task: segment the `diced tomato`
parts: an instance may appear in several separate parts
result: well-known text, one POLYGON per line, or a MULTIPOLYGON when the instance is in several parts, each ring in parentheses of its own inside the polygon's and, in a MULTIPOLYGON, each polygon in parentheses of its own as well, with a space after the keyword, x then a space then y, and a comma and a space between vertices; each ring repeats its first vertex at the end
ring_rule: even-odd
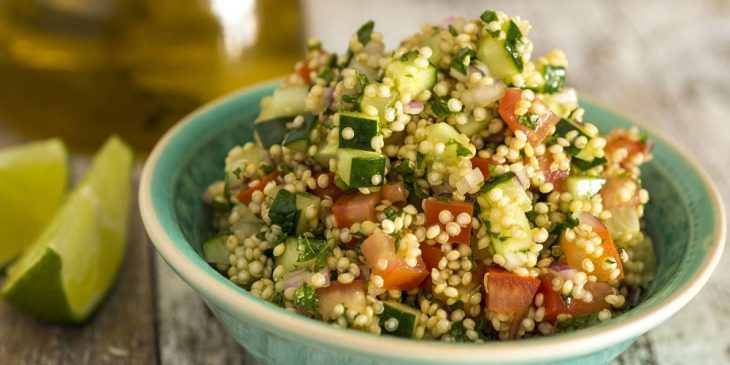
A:
POLYGON ((440 223, 439 216, 442 210, 446 210, 452 213, 453 221, 456 221, 458 216, 463 213, 467 213, 470 218, 470 222, 464 226, 460 226, 461 229, 458 235, 449 237, 449 242, 454 242, 464 244, 470 244, 471 240, 471 218, 473 214, 473 205, 471 202, 449 201, 443 201, 435 199, 426 199, 424 202, 424 209, 427 227, 437 224, 439 225, 442 231, 445 231, 446 224, 440 223))
POLYGON ((486 309, 493 312, 514 316, 515 319, 520 320, 530 307, 540 284, 540 280, 528 277, 523 277, 505 270, 499 267, 491 266, 487 268, 487 274, 484 278, 484 285, 486 289, 487 306, 486 309))
POLYGON ((419 256, 415 267, 409 266, 403 257, 397 255, 395 247, 395 239, 379 230, 377 230, 362 243, 361 249, 368 265, 371 269, 373 275, 380 275, 383 279, 383 289, 389 289, 410 290, 418 287, 419 285, 429 274, 423 259, 419 256), (388 263, 386 269, 380 269, 377 264, 380 259, 385 259, 388 263))
POLYGON ((475 156, 471 160, 472 166, 479 169, 482 173, 486 181, 490 177, 489 170, 489 165, 495 166, 498 164, 491 159, 487 159, 475 156))
POLYGON ((381 196, 379 192, 378 193, 364 194, 357 192, 356 193, 342 196, 334 203, 332 210, 337 226, 341 228, 349 228, 355 223, 361 223, 367 220, 377 223, 377 214, 375 207, 381 200, 381 196))
POLYGON ((383 186, 381 190, 382 198, 391 202, 392 203, 406 202, 408 197, 408 191, 403 183, 404 182, 397 182, 393 183, 388 183, 383 186))
POLYGON ((637 181, 630 177, 625 176, 623 177, 612 177, 607 179, 600 192, 604 209, 610 209, 620 207, 636 207, 640 202, 639 192, 641 191, 637 181), (633 194, 629 196, 628 200, 624 201, 621 191, 628 186, 633 192, 633 194))
POLYGON ((633 157, 639 154, 646 156, 651 153, 652 145, 651 141, 632 140, 624 131, 613 131, 607 136, 605 149, 606 155, 610 160, 614 152, 620 148, 626 149, 627 153, 626 158, 622 161, 621 165, 627 168, 630 164, 631 166, 633 157))
POLYGON ((316 182, 320 175, 327 175, 329 179, 329 183, 326 188, 322 188, 317 185, 316 189, 311 190, 311 193, 323 199, 326 197, 330 197, 331 200, 335 201, 346 193, 341 190, 335 185, 335 174, 330 172, 319 172, 314 174, 313 178, 314 178, 316 182))
POLYGON ((256 191, 263 191, 266 185, 271 181, 277 180, 279 176, 279 172, 276 170, 258 181, 258 183, 243 190, 237 195, 237 199, 242 203, 247 205, 251 203, 253 193, 256 191))
POLYGON ((602 281, 609 281, 612 269, 607 270, 603 268, 603 263, 607 260, 615 262, 621 274, 617 277, 618 281, 624 277, 622 264, 614 242, 604 224, 598 219, 589 213, 584 212, 579 215, 579 220, 581 224, 587 224, 591 226, 593 230, 602 240, 601 246, 603 250, 603 254, 597 258, 592 255, 585 252, 584 248, 579 247, 574 241, 567 241, 563 235, 560 242, 562 250, 566 257, 567 264, 573 267, 582 267, 583 260, 587 258, 593 263, 594 270, 591 274, 596 276, 597 280, 602 281))
POLYGON ((335 306, 342 303, 346 308, 355 310, 359 312, 364 310, 366 306, 365 289, 365 283, 361 280, 357 279, 347 284, 343 284, 335 280, 331 282, 329 286, 316 289, 319 309, 323 319, 326 320, 330 319, 335 306))
POLYGON ((605 297, 611 293, 611 287, 607 283, 599 282, 587 282, 583 288, 593 295, 593 300, 589 303, 576 299, 571 299, 569 305, 563 298, 561 293, 552 290, 552 281, 555 276, 551 273, 544 275, 540 276, 540 286, 538 292, 543 295, 543 300, 542 305, 545 309, 544 322, 555 323, 559 314, 569 314, 574 317, 577 317, 598 312, 598 311, 609 308, 609 304, 605 301, 605 297))
MULTIPOLYGON (((528 141, 533 144, 538 144, 544 140, 551 132, 553 128, 560 119, 540 100, 536 99, 531 103, 542 105, 546 111, 538 116, 538 120, 535 122, 536 126, 534 129, 519 123, 518 118, 514 112, 516 105, 521 99, 523 90, 518 88, 508 88, 500 101, 499 109, 499 113, 511 131, 522 130, 527 136, 528 141)), ((529 112, 532 112, 532 108, 530 108, 529 112)))
POLYGON ((431 245, 426 243, 420 243, 421 256, 424 262, 429 273, 430 273, 433 268, 437 267, 440 260, 443 256, 440 246, 440 244, 435 244, 431 245))
POLYGON ((550 182, 553 186, 555 191, 562 191, 564 187, 564 183, 568 176, 570 172, 569 170, 558 170, 552 171, 550 167, 554 161, 551 153, 546 152, 546 153, 536 158, 540 169, 543 173, 545 177, 545 182, 550 182))

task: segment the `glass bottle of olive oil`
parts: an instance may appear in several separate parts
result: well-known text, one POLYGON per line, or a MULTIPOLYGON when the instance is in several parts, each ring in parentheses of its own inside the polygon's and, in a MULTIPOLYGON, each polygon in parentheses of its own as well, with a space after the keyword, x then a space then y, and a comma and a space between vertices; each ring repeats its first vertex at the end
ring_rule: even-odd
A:
POLYGON ((183 116, 206 101, 249 83, 279 76, 290 70, 303 51, 302 26, 298 0, 0 0, 0 120, 28 138, 62 136, 75 150, 90 151, 112 133, 117 133, 141 151, 149 150, 164 131, 183 116))

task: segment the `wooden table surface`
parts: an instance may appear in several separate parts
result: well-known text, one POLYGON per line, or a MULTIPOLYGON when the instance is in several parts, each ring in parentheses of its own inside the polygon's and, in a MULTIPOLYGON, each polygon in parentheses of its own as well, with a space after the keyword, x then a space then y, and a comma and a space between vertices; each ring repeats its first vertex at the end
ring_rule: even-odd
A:
MULTIPOLYGON (((570 62, 568 82, 579 89, 579 95, 587 95, 616 109, 635 116, 654 128, 663 131, 700 161, 718 187, 727 207, 730 190, 730 1, 565 1, 515 2, 506 0, 445 2, 408 0, 399 2, 342 0, 337 2, 319 0, 305 2, 305 17, 309 22, 308 33, 322 38, 325 44, 340 45, 334 50, 341 50, 351 30, 368 18, 374 19, 392 47, 400 36, 411 32, 424 21, 437 21, 449 14, 477 16, 486 5, 531 20, 533 27, 531 37, 539 54, 557 46, 564 50, 570 62), (323 17, 317 15, 326 10, 338 15, 323 17)), ((39 322, 0 302, 0 364, 256 364, 219 325, 199 297, 169 269, 153 250, 144 231, 134 202, 128 250, 119 280, 104 305, 88 324, 78 327, 61 327, 39 322)), ((730 286, 726 284, 730 274, 730 254, 726 254, 708 284, 697 297, 674 317, 638 340, 615 364, 730 364, 730 286)), ((0 126, 0 146, 16 143, 19 138, 0 126)))

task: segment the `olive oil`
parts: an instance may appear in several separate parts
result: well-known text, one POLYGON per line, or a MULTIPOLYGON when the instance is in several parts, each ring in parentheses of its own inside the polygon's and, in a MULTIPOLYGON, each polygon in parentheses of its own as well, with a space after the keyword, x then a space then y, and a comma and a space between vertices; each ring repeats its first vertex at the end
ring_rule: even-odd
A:
POLYGON ((304 50, 298 2, 293 0, 152 0, 0 0, 0 120, 28 138, 62 137, 77 151, 91 151, 111 134, 116 133, 142 151, 150 149, 163 132, 183 116, 207 101, 246 84, 279 76, 289 71, 304 50))

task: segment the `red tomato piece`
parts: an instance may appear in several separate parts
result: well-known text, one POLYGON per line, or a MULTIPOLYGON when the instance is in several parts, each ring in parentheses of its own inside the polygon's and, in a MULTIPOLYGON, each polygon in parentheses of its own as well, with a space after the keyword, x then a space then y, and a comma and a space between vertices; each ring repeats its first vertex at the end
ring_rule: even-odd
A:
POLYGON ((566 180, 570 172, 569 170, 558 170, 552 171, 550 167, 554 161, 551 153, 547 152, 546 153, 536 158, 540 169, 543 173, 545 177, 545 182, 550 182, 553 186, 555 191, 562 191, 564 187, 565 180, 566 180))
POLYGON ((322 188, 317 185, 316 189, 311 190, 311 193, 323 199, 328 196, 331 200, 335 201, 345 193, 336 186, 335 181, 335 174, 330 172, 325 173, 323 172, 319 172, 314 174, 313 178, 314 178, 316 182, 320 175, 327 175, 329 179, 329 183, 327 187, 322 188))
POLYGON ((535 123, 536 127, 534 129, 519 123, 518 117, 514 112, 516 105, 521 99, 523 90, 518 88, 508 88, 500 101, 499 110, 500 115, 511 131, 522 130, 527 136, 528 142, 535 144, 541 143, 551 132, 553 128, 560 119, 540 100, 536 99, 531 103, 542 105, 546 111, 538 116, 538 120, 535 123))
POLYGON ((636 207, 640 202, 639 194, 640 190, 639 184, 632 177, 612 177, 607 179, 600 192, 604 209, 610 209, 620 207, 636 207), (622 191, 626 188, 631 193, 626 201, 622 195, 622 191))
POLYGON ((392 203, 406 202, 408 197, 408 191, 403 183, 404 182, 397 182, 393 183, 387 183, 382 187, 381 192, 383 199, 390 201, 392 203))
POLYGON ((420 246, 421 252, 421 256, 424 262, 429 273, 430 273, 433 268, 437 267, 440 260, 443 256, 443 254, 440 247, 441 245, 437 243, 432 245, 425 243, 421 243, 420 246))
POLYGON ((268 175, 261 179, 255 184, 253 186, 249 186, 247 189, 241 190, 237 196, 237 200, 246 205, 250 204, 252 199, 252 194, 256 191, 263 191, 266 185, 271 181, 278 180, 279 172, 275 170, 268 175))
POLYGON ((350 228, 355 223, 361 223, 367 220, 377 223, 377 214, 375 207, 381 200, 381 193, 364 194, 357 192, 353 194, 344 195, 337 199, 332 209, 336 224, 341 228, 350 228))
POLYGON ((651 153, 652 145, 651 141, 632 140, 624 131, 613 131, 607 136, 605 149, 606 155, 610 160, 613 156, 613 153, 620 148, 624 148, 627 152, 627 157, 620 163, 625 169, 633 165, 633 160, 634 156, 641 154, 646 157, 651 153))
POLYGON ((591 274, 596 276, 599 281, 609 281, 613 269, 603 269, 603 263, 607 260, 614 261, 620 271, 620 275, 616 279, 621 280, 624 276, 623 269, 621 260, 615 245, 605 225, 597 218, 588 213, 584 212, 578 217, 581 224, 587 224, 591 226, 593 230, 602 240, 601 246, 603 250, 603 254, 599 257, 595 257, 586 253, 584 249, 580 247, 573 241, 567 241, 564 236, 561 236, 560 243, 568 265, 574 267, 581 267, 583 261, 587 258, 594 264, 594 270, 591 274))
POLYGON ((364 281, 357 279, 347 284, 343 284, 335 280, 331 282, 329 286, 316 289, 320 313, 325 321, 330 318, 336 304, 342 304, 346 307, 360 312, 364 310, 366 306, 365 287, 364 281))
POLYGON ((361 249, 368 265, 371 269, 373 275, 380 275, 383 279, 383 289, 389 289, 410 290, 418 287, 421 283, 429 274, 423 259, 419 256, 417 260, 417 264, 414 268, 407 264, 404 258, 396 254, 394 238, 386 234, 379 230, 377 230, 362 243, 361 249), (380 269, 377 264, 380 259, 385 259, 388 263, 386 269, 380 269))
POLYGON ((494 312, 513 316, 517 320, 521 320, 531 305, 540 284, 540 280, 528 277, 523 277, 494 266, 487 267, 487 273, 484 278, 484 287, 486 288, 487 310, 494 312))
POLYGON ((489 166, 491 165, 495 166, 498 164, 491 159, 487 159, 475 156, 471 160, 472 165, 474 168, 478 168, 482 173, 486 181, 490 176, 489 171, 489 166))
POLYGON ((449 242, 454 242, 464 244, 470 244, 471 240, 471 218, 473 215, 473 203, 469 202, 451 201, 443 201, 435 199, 426 199, 424 202, 424 209, 427 227, 437 224, 439 225, 442 231, 445 231, 447 225, 440 222, 439 217, 440 213, 444 210, 451 212, 454 222, 461 213, 467 213, 470 218, 470 222, 464 226, 460 226, 460 232, 458 235, 449 237, 449 242))
POLYGON ((543 300, 542 305, 545 309, 544 322, 555 323, 559 314, 569 314, 574 317, 577 317, 594 313, 609 308, 609 304, 605 301, 605 297, 611 293, 611 287, 607 283, 599 282, 587 282, 583 288, 593 295, 593 300, 589 303, 576 299, 572 299, 568 305, 560 293, 552 290, 552 281, 555 276, 551 273, 540 276, 540 286, 538 290, 543 296, 543 300))

